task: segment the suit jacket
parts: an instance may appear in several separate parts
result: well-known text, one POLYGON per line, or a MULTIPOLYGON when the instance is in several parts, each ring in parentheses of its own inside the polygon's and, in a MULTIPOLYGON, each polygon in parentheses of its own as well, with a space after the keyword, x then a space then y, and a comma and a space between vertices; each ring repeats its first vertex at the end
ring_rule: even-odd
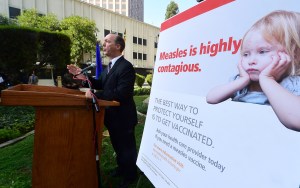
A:
POLYGON ((137 123, 137 115, 135 103, 133 99, 134 91, 135 75, 135 71, 131 63, 121 56, 115 63, 107 75, 107 68, 103 70, 101 74, 99 79, 90 78, 93 89, 101 90, 95 93, 98 99, 110 100, 114 100, 120 102, 120 106, 116 107, 108 107, 106 108, 104 121, 106 126, 112 130, 129 130, 133 128, 137 123))

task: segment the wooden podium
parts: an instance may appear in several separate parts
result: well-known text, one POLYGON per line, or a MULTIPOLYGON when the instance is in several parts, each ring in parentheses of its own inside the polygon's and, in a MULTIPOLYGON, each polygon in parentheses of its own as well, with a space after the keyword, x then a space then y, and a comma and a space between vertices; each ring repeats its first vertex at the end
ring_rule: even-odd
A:
POLYGON ((96 160, 95 141, 95 132, 98 133, 98 153, 101 153, 102 134, 104 121, 105 106, 118 106, 119 102, 114 102, 101 100, 97 100, 100 111, 93 113, 92 101, 87 101, 83 92, 77 90, 48 86, 42 86, 21 84, 2 91, 1 100, 1 105, 14 106, 34 106, 36 110, 35 123, 34 148, 32 172, 32 187, 45 188, 71 187, 94 188, 98 187, 98 180, 96 160), (95 114, 96 127, 95 131, 93 120, 93 114, 95 114))

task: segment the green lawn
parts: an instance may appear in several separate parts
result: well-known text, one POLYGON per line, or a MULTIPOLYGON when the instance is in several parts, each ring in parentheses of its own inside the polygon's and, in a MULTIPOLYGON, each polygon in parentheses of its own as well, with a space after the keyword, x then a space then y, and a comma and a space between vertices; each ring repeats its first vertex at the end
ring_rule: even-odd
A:
MULTIPOLYGON (((0 148, 0 188, 31 188, 31 174, 33 151, 33 135, 32 135, 19 142, 4 148, 0 148)), ((105 188, 115 187, 120 180, 117 178, 111 178, 107 175, 109 171, 113 169, 116 165, 115 159, 115 155, 110 143, 109 137, 105 137, 103 140, 102 145, 101 165, 100 165, 102 185, 105 188)), ((143 132, 145 120, 145 117, 139 115, 139 122, 136 128, 137 147, 139 148, 143 132)), ((141 178, 134 183, 130 188, 138 187, 145 188, 153 188, 153 186, 149 180, 145 176, 141 176, 141 178)), ((149 96, 136 96, 135 99, 137 105, 137 109, 144 105, 142 101, 149 96)))
POLYGON ((31 172, 33 152, 33 137, 32 135, 17 143, 4 148, 0 149, 0 187, 3 188, 16 187, 21 188, 31 187, 31 172))

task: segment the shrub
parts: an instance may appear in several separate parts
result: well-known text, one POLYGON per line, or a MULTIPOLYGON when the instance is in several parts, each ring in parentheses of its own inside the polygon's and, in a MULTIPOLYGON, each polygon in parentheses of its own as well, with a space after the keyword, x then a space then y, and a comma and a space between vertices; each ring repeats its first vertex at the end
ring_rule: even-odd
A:
POLYGON ((15 107, 7 106, 0 106, 0 143, 4 142, 11 139, 15 138, 30 131, 34 129, 35 117, 35 110, 33 107, 29 106, 13 106, 15 107))
POLYGON ((2 143, 6 141, 20 136, 21 135, 20 131, 19 131, 15 129, 0 129, 0 143, 2 143))
POLYGON ((151 89, 149 88, 137 88, 135 89, 134 90, 134 95, 138 96, 141 95, 150 95, 150 93, 151 89))
POLYGON ((13 86, 20 83, 27 83, 21 78, 25 75, 32 72, 32 70, 37 70, 41 69, 49 64, 53 66, 56 71, 61 70, 65 70, 66 65, 70 62, 70 46, 71 42, 69 37, 61 33, 54 32, 50 32, 34 29, 15 26, 0 26, 0 70, 10 77, 8 79, 13 86), (40 64, 36 66, 36 62, 40 62, 40 64))
POLYGON ((145 76, 141 75, 136 73, 136 77, 135 82, 138 87, 142 88, 143 85, 145 81, 145 76))
POLYGON ((147 114, 148 104, 148 103, 144 101, 149 98, 149 95, 141 95, 139 96, 134 96, 134 98, 136 106, 137 111, 143 114, 147 114))
POLYGON ((146 79, 146 82, 150 85, 148 86, 152 86, 152 84, 153 74, 148 74, 145 79, 146 79))

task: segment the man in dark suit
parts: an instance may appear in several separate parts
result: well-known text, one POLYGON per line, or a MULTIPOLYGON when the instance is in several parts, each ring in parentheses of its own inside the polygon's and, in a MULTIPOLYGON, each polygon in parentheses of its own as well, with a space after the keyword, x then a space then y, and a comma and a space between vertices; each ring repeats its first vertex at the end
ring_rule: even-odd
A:
MULTIPOLYGON (((113 176, 122 176, 123 180, 119 187, 126 187, 136 179, 137 175, 137 168, 136 164, 137 156, 136 144, 134 130, 135 126, 137 123, 137 116, 136 107, 133 99, 133 95, 135 78, 135 71, 131 63, 124 58, 122 54, 125 47, 125 43, 124 39, 116 34, 109 34, 104 38, 103 49, 104 53, 110 60, 109 66, 104 70, 98 80, 89 77, 92 87, 101 91, 94 93, 98 98, 106 100, 114 100, 120 102, 120 106, 116 107, 106 107, 104 122, 109 132, 112 145, 116 153, 118 167, 112 172, 113 176)), ((81 69, 73 65, 68 65, 69 72, 75 75, 81 72, 81 69)), ((86 96, 91 99, 91 93, 87 90, 86 96)), ((78 75, 77 78, 86 79, 83 75, 78 75)))

